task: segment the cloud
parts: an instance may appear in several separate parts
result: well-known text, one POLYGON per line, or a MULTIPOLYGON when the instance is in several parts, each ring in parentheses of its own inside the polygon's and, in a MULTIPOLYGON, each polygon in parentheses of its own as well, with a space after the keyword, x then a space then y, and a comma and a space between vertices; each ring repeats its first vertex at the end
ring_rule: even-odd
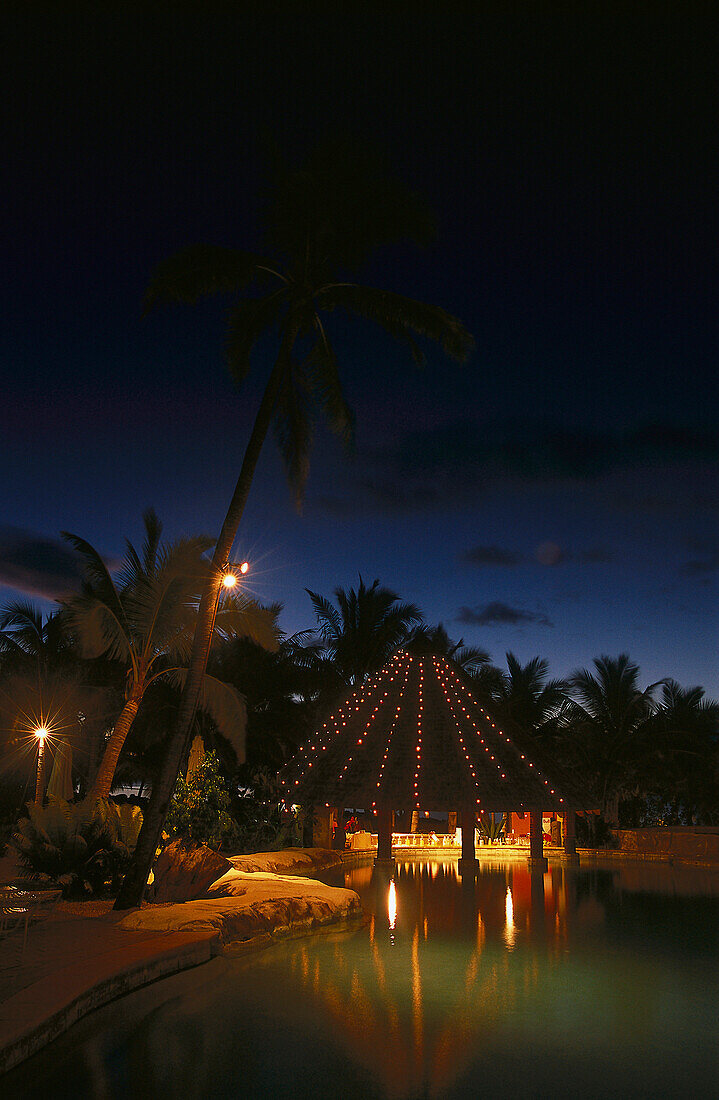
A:
MULTIPOLYGON (((612 560, 611 554, 605 548, 597 547, 575 552, 568 551, 557 543, 549 540, 539 544, 534 552, 534 558, 542 565, 551 567, 570 562, 585 564, 607 563, 612 560)), ((513 567, 531 560, 518 553, 493 545, 479 545, 465 551, 458 557, 461 562, 482 567, 513 567)))
POLYGON ((481 566, 505 566, 509 567, 517 565, 523 560, 521 556, 507 549, 495 546, 483 546, 479 545, 469 549, 460 556, 460 560, 466 563, 481 566))
POLYGON ((47 600, 58 600, 79 590, 81 578, 79 560, 76 554, 63 543, 32 532, 9 526, 1 526, 0 531, 0 584, 47 600))
POLYGON ((706 580, 712 574, 719 570, 719 545, 711 540, 695 540, 687 540, 687 544, 696 556, 683 564, 680 569, 682 575, 706 580))
POLYGON ((549 627, 554 625, 546 615, 511 607, 501 602, 495 601, 481 607, 471 608, 464 606, 460 608, 456 621, 466 625, 520 625, 528 622, 532 622, 549 627))
MULTIPOLYGON (((362 464, 349 476, 345 493, 316 498, 315 503, 324 511, 336 514, 368 512, 399 513, 430 510, 472 501, 490 490, 520 484, 525 486, 569 481, 592 485, 612 474, 612 493, 624 493, 626 500, 617 499, 618 507, 661 506, 650 499, 654 491, 647 479, 660 465, 665 472, 691 462, 704 467, 719 460, 719 430, 663 424, 647 425, 620 431, 583 429, 540 420, 499 419, 492 421, 464 418, 436 426, 404 432, 388 444, 357 455, 362 464), (615 480, 620 473, 639 482, 622 490, 615 480)), ((676 494, 672 494, 671 506, 677 507, 676 494)), ((605 497, 610 487, 602 488, 605 497)))
POLYGON ((552 567, 567 563, 590 564, 604 564, 612 561, 612 556, 606 549, 599 547, 574 552, 567 550, 551 540, 540 543, 535 550, 535 558, 542 565, 552 567))
POLYGON ((483 423, 467 420, 460 420, 450 424, 405 434, 390 457, 401 471, 476 470, 514 475, 533 480, 561 477, 591 479, 617 467, 634 467, 650 463, 701 458, 715 460, 719 458, 719 430, 697 428, 690 429, 669 424, 646 425, 622 431, 603 431, 568 427, 541 421, 498 421, 483 423))

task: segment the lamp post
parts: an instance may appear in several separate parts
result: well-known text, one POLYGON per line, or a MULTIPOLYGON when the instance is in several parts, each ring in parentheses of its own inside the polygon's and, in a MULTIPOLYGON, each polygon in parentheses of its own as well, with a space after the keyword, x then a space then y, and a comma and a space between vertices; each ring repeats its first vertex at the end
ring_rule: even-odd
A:
MULTIPOLYGON (((246 560, 240 564, 236 564, 227 562, 221 570, 221 578, 217 588, 210 630, 210 645, 211 647, 222 589, 233 590, 239 582, 238 574, 245 575, 249 569, 249 564, 246 560)), ((196 702, 188 728, 193 729, 197 707, 196 702)), ((201 696, 202 686, 199 691, 201 696)))
POLYGON ((35 800, 36 803, 41 803, 44 791, 44 751, 45 739, 48 734, 48 729, 44 726, 40 726, 35 731, 35 736, 38 742, 38 753, 36 779, 35 800))

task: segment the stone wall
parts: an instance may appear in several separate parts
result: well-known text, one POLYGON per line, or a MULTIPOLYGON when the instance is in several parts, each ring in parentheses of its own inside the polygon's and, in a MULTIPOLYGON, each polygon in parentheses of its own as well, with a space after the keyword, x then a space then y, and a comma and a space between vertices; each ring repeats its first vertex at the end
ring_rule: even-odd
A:
POLYGON ((719 863, 719 827, 701 826, 688 826, 684 827, 663 827, 617 830, 612 831, 620 851, 643 858, 652 858, 668 860, 679 860, 697 863, 719 863))

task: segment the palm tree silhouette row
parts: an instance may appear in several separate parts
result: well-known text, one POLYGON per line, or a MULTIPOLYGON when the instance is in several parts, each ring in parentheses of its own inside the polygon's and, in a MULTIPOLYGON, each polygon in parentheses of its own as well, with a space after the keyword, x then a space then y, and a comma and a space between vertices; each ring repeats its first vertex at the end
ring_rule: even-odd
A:
POLYGON ((241 383, 249 372, 253 350, 262 335, 272 334, 278 348, 247 446, 237 483, 214 550, 211 572, 200 602, 189 671, 175 731, 156 782, 133 859, 116 902, 116 909, 139 905, 184 754, 188 748, 193 719, 208 658, 214 608, 223 569, 229 559, 264 441, 272 424, 295 498, 300 503, 309 468, 313 418, 322 413, 332 431, 349 444, 353 434, 353 417, 342 391, 337 358, 326 326, 326 315, 338 309, 376 323, 407 346, 416 365, 424 364, 424 355, 414 337, 429 338, 460 363, 468 358, 473 339, 459 320, 441 309, 392 292, 350 281, 355 271, 381 245, 410 240, 421 245, 431 239, 432 222, 422 203, 365 159, 335 148, 314 154, 298 168, 283 171, 270 191, 264 218, 264 252, 256 253, 206 245, 193 246, 159 264, 147 293, 147 307, 173 302, 195 303, 201 296, 220 292, 235 295, 229 312, 228 363, 236 382, 241 383))

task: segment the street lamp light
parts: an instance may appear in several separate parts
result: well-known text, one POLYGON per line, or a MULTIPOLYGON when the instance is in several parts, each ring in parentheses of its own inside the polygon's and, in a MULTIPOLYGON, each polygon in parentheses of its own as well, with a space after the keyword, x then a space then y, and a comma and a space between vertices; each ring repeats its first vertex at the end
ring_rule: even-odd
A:
POLYGON ((234 588, 238 582, 237 572, 243 575, 247 573, 249 569, 249 563, 246 561, 236 566, 228 564, 222 578, 222 584, 225 588, 230 589, 234 588))
POLYGON ((41 803, 43 794, 44 782, 44 754, 45 738, 48 736, 49 732, 46 726, 42 725, 35 730, 35 736, 38 742, 38 754, 36 778, 35 803, 41 803))

